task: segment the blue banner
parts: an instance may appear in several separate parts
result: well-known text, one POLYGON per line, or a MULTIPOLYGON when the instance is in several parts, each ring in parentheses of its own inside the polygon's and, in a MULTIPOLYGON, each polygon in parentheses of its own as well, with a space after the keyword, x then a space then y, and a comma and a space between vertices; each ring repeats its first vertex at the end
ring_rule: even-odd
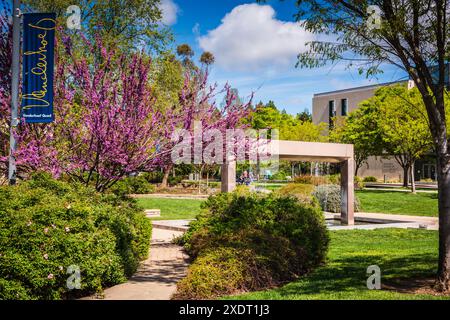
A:
POLYGON ((21 116, 28 123, 46 123, 53 122, 54 118, 53 111, 53 84, 54 62, 54 48, 56 21, 56 13, 33 13, 23 15, 23 80, 21 110, 21 116))

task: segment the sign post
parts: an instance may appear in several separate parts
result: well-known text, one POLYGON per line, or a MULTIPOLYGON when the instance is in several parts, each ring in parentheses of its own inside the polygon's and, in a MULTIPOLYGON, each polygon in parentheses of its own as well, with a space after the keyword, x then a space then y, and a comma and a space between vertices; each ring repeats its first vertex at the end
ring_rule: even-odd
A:
POLYGON ((16 164, 15 159, 16 141, 14 135, 14 129, 18 124, 18 110, 19 92, 20 58, 20 0, 13 0, 13 37, 12 60, 12 65, 11 70, 12 74, 11 91, 11 112, 10 135, 10 145, 9 160, 8 177, 10 185, 14 185, 16 182, 16 164))
POLYGON ((15 154, 16 148, 15 129, 19 124, 19 114, 18 110, 19 100, 20 56, 21 26, 21 19, 23 15, 23 75, 22 80, 23 82, 21 100, 21 108, 20 117, 27 123, 48 123, 53 122, 54 118, 53 111, 53 80, 54 58, 54 43, 56 24, 56 13, 32 13, 22 15, 20 11, 20 0, 13 0, 13 41, 11 74, 12 72, 11 95, 10 149, 9 155, 8 178, 10 185, 16 184, 16 163, 15 154))

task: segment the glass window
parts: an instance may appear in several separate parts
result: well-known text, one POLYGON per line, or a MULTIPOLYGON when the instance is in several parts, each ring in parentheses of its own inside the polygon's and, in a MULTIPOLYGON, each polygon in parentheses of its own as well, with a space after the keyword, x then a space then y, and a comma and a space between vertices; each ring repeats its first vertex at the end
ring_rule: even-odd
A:
POLYGON ((342 99, 341 102, 341 115, 343 116, 347 116, 348 112, 348 99, 342 99))
POLYGON ((336 115, 335 101, 334 100, 330 100, 332 101, 329 101, 329 125, 331 129, 333 126, 333 119, 336 115))

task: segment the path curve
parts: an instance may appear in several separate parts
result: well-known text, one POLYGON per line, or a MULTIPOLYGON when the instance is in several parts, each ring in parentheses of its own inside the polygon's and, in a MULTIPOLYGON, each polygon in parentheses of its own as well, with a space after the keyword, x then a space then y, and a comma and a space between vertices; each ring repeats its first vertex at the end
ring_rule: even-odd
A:
POLYGON ((176 283, 185 276, 188 265, 188 257, 183 251, 181 247, 171 243, 172 239, 182 234, 180 231, 166 230, 157 228, 153 228, 151 245, 149 258, 143 262, 137 272, 127 282, 104 290, 103 300, 169 300, 176 291, 176 283))

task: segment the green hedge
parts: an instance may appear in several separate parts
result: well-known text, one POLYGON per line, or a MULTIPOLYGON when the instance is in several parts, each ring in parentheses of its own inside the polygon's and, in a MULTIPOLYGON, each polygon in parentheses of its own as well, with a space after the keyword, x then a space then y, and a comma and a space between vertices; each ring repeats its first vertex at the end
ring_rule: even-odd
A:
POLYGON ((0 187, 0 299, 60 299, 77 297, 101 291, 105 287, 123 282, 136 271, 139 261, 147 257, 151 236, 151 224, 134 200, 121 198, 114 195, 102 195, 80 185, 71 185, 67 183, 53 180, 41 173, 31 180, 12 187, 6 186, 0 187), (73 265, 79 266, 81 273, 81 290, 68 290, 66 283, 70 275, 66 273, 68 268, 73 265))
POLYGON ((240 190, 231 194, 222 194, 210 197, 204 204, 204 210, 191 225, 187 233, 179 240, 194 260, 188 271, 187 277, 179 282, 175 299, 207 299, 237 292, 259 290, 290 281, 312 270, 324 261, 328 245, 328 235, 323 216, 319 208, 303 204, 293 197, 273 195, 264 196, 240 190))
POLYGON ((378 182, 378 179, 376 177, 372 176, 366 176, 368 177, 364 177, 363 182, 374 183, 378 182))

